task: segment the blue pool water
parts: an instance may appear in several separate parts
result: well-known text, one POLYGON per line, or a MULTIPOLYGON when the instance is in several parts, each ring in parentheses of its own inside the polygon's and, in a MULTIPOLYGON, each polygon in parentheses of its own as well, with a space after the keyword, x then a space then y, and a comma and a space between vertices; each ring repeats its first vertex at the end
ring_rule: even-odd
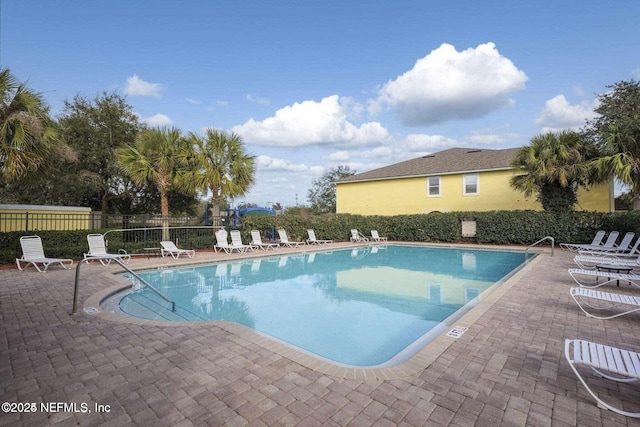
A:
POLYGON ((139 275, 177 303, 175 314, 166 308, 168 304, 147 288, 140 288, 120 300, 120 309, 130 315, 151 319, 204 321, 223 320, 237 322, 308 352, 338 363, 355 366, 375 366, 395 363, 409 352, 415 352, 426 343, 427 337, 443 331, 453 320, 476 302, 482 293, 506 277, 526 261, 523 252, 387 245, 321 252, 139 272, 139 275))

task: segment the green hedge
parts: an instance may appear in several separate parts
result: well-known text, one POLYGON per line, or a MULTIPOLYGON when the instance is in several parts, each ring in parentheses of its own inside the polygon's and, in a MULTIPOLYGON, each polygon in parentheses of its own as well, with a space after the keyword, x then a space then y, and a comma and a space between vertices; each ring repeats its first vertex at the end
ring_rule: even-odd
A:
MULTIPOLYGON (((370 216, 344 214, 302 215, 287 214, 274 217, 264 217, 252 216, 245 218, 242 230, 244 242, 250 242, 250 230, 255 229, 261 230, 266 237, 279 228, 284 228, 291 241, 306 240, 308 227, 314 229, 317 238, 348 242, 351 229, 355 228, 367 236, 373 228, 391 240, 426 242, 467 242, 491 244, 530 244, 546 236, 553 236, 556 242, 590 242, 597 230, 617 230, 622 234, 631 230, 640 236, 640 211, 619 213, 575 212, 560 214, 541 211, 491 211, 487 212, 456 212, 418 215, 370 216), (461 223, 463 219, 476 220, 478 234, 473 238, 461 237, 461 223)), ((46 256, 79 259, 88 249, 86 241, 87 231, 37 231, 42 239, 46 256)), ((19 239, 22 235, 35 234, 30 232, 0 233, 0 264, 12 264, 21 254, 19 239)), ((143 243, 130 238, 126 233, 108 233, 110 251, 122 248, 133 254, 143 252, 143 243)), ((195 249, 211 248, 214 242, 213 235, 190 236, 188 247, 195 249)))
MULTIPOLYGON (((27 235, 37 235, 41 237, 45 255, 49 257, 78 259, 82 258, 84 253, 88 251, 87 234, 92 233, 103 234, 109 230, 79 230, 75 231, 50 231, 12 232, 0 233, 0 265, 15 263, 15 259, 21 256, 20 237, 27 235)), ((124 249, 131 254, 145 253, 144 246, 160 247, 160 238, 150 239, 145 242, 137 234, 142 232, 127 231, 109 232, 106 237, 109 252, 116 252, 120 249, 124 249)), ((213 248, 214 242, 213 232, 209 230, 199 230, 199 234, 189 235, 187 243, 184 233, 179 235, 180 231, 171 230, 170 239, 174 241, 180 240, 182 246, 197 250, 213 248)))
POLYGON ((609 213, 591 212, 572 212, 560 214, 542 211, 491 211, 487 212, 463 212, 386 216, 370 216, 343 214, 310 215, 304 216, 285 215, 274 217, 247 218, 244 225, 245 230, 258 229, 268 234, 272 229, 284 228, 291 240, 306 240, 306 229, 313 228, 318 239, 332 239, 336 241, 348 241, 350 234, 350 229, 355 228, 367 236, 371 229, 377 229, 381 236, 386 236, 391 240, 429 242, 467 242, 491 244, 530 244, 546 236, 553 236, 556 242, 590 242, 596 232, 601 229, 608 230, 617 230, 623 233, 630 231, 640 235, 640 212, 609 213), (461 223, 464 219, 475 220, 477 225, 477 233, 475 238, 464 238, 461 234, 461 223))

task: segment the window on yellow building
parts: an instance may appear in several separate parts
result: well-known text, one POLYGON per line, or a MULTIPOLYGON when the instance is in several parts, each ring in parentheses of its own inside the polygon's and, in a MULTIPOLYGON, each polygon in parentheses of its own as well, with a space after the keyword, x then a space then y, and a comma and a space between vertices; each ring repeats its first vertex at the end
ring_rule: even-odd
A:
POLYGON ((478 174, 464 174, 463 177, 463 195, 475 195, 479 194, 479 179, 478 174))
POLYGON ((428 185, 427 192, 427 196, 430 197, 438 197, 441 195, 440 192, 440 181, 441 181, 440 177, 428 177, 427 180, 428 185))

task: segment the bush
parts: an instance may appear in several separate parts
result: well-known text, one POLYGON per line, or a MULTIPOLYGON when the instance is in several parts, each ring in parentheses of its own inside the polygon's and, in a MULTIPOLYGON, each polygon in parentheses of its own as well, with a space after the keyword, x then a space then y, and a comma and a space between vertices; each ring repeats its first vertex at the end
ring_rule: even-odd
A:
MULTIPOLYGON (((460 212, 388 216, 369 216, 345 214, 299 215, 287 213, 283 215, 266 217, 250 216, 245 218, 241 228, 245 243, 250 241, 250 231, 254 229, 260 230, 263 236, 277 238, 277 228, 284 228, 291 241, 307 240, 307 229, 313 228, 318 239, 331 239, 335 241, 349 241, 350 230, 354 228, 367 236, 373 228, 390 240, 428 242, 466 242, 490 244, 514 244, 529 245, 546 236, 553 236, 556 242, 589 243, 598 230, 616 230, 623 234, 630 231, 640 235, 640 211, 619 213, 577 212, 556 213, 541 211, 491 211, 487 212, 460 212), (461 223, 463 219, 476 220, 477 234, 472 238, 461 236, 461 223)), ((87 250, 86 236, 89 232, 85 231, 38 231, 38 235, 42 238, 45 254, 51 257, 80 259, 87 250)), ((142 253, 144 245, 154 244, 159 247, 159 239, 143 241, 136 233, 124 231, 108 233, 108 247, 111 252, 123 247, 130 253, 142 253)), ((16 258, 21 256, 19 237, 34 233, 28 232, 0 233, 0 264, 13 264, 16 258)), ((198 250, 213 247, 213 232, 204 234, 181 235, 179 245, 198 250)), ((175 240, 179 236, 172 234, 171 238, 175 240)))

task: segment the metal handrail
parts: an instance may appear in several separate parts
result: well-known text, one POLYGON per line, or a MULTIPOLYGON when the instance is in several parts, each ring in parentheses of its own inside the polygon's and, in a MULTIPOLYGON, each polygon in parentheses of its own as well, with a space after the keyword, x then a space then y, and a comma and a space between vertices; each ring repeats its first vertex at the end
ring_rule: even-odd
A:
POLYGON ((551 242, 551 256, 555 255, 554 254, 554 246, 555 240, 554 238, 550 236, 546 236, 546 237, 540 239, 534 243, 530 245, 525 249, 525 253, 528 254, 528 250, 533 247, 546 240, 550 240, 551 242))
MULTIPOLYGON (((175 313, 175 302, 171 300, 141 277, 127 266, 124 263, 120 257, 116 255, 98 255, 94 256, 88 256, 79 262, 76 268, 73 303, 72 315, 77 313, 77 306, 79 283, 80 268, 83 263, 93 260, 102 260, 106 259, 114 261, 127 271, 131 275, 166 301, 171 304, 171 311, 175 313)), ((131 288, 135 285, 132 283, 131 288)))

